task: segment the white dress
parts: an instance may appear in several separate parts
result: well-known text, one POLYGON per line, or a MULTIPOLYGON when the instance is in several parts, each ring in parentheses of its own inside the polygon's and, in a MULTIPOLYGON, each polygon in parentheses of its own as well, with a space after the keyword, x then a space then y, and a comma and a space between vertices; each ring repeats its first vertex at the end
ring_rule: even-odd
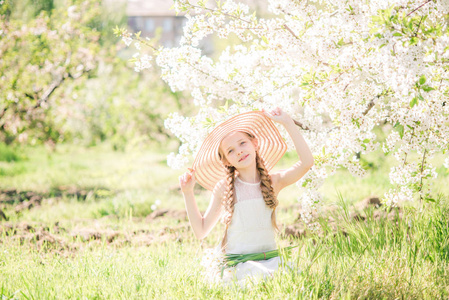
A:
MULTIPOLYGON (((235 183, 236 201, 231 222, 228 228, 227 239, 226 253, 239 254, 244 254, 264 252, 278 249, 275 239, 275 232, 271 222, 271 218, 272 210, 265 203, 261 192, 260 183, 247 183, 236 177, 235 183)), ((243 263, 239 263, 236 267, 224 269, 223 275, 219 266, 221 250, 219 246, 214 249, 207 249, 201 264, 205 267, 205 275, 207 279, 215 282, 223 281, 224 282, 238 281, 240 283, 250 280, 258 280, 271 275, 278 269, 281 263, 280 257, 275 257, 267 260, 257 261, 250 261, 243 263)))

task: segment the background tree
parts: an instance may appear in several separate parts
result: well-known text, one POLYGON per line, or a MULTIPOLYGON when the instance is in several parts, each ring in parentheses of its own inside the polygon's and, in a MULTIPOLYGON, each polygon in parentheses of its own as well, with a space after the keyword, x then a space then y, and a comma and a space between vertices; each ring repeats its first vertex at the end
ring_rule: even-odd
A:
POLYGON ((183 94, 171 92, 154 72, 138 74, 129 69, 127 60, 130 56, 130 51, 119 45, 111 29, 113 24, 126 25, 125 5, 127 1, 109 2, 97 0, 42 0, 38 1, 24 0, 15 1, 7 0, 1 2, 0 33, 0 130, 0 141, 12 145, 45 143, 53 146, 61 142, 75 141, 87 145, 93 145, 108 140, 115 149, 123 149, 126 145, 156 141, 162 142, 167 140, 168 136, 163 121, 172 109, 186 109, 189 105, 181 105, 183 94))
POLYGON ((37 139, 55 142, 59 140, 63 134, 54 125, 55 120, 46 112, 50 109, 60 104, 61 97, 56 96, 66 81, 76 81, 84 77, 96 67, 97 62, 99 32, 86 25, 100 13, 100 9, 92 9, 93 2, 83 1, 66 9, 62 8, 53 9, 53 2, 41 3, 43 9, 48 7, 51 11, 36 9, 37 16, 24 21, 11 18, 14 14, 14 8, 21 6, 9 2, 3 5, 9 5, 11 10, 10 14, 2 15, 1 24, 0 50, 2 54, 0 69, 3 79, 0 83, 0 97, 2 101, 0 109, 0 139, 9 144, 16 140, 23 141, 30 139, 37 139))

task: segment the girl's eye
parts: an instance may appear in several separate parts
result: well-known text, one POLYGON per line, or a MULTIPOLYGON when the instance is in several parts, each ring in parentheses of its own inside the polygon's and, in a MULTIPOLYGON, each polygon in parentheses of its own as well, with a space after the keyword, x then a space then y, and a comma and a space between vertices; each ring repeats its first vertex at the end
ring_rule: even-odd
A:
POLYGON ((229 150, 228 154, 229 154, 234 150, 229 150))
POLYGON ((247 142, 241 142, 241 145, 245 144, 247 142))

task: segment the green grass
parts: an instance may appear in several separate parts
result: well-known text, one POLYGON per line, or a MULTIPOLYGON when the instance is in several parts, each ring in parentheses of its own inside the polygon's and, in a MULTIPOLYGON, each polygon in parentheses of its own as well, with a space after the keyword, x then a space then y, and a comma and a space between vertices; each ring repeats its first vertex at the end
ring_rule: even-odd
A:
POLYGON ((0 161, 10 162, 17 161, 21 160, 20 154, 19 156, 17 153, 17 151, 10 147, 9 147, 3 143, 0 143, 0 161))
MULTIPOLYGON (((22 172, 12 172, 0 177, 0 188, 39 192, 48 196, 39 205, 16 214, 14 204, 2 204, 1 208, 10 220, 0 222, 0 228, 29 225, 33 229, 0 232, 0 294, 6 299, 127 298, 162 299, 227 299, 231 298, 256 299, 436 299, 449 298, 449 205, 446 170, 438 167, 439 176, 434 189, 438 203, 411 203, 404 207, 398 220, 376 217, 373 211, 368 211, 366 222, 357 222, 350 218, 351 205, 369 195, 381 195, 390 188, 388 181, 389 166, 395 162, 379 153, 371 154, 364 159, 374 166, 365 178, 352 178, 343 170, 328 179, 322 189, 324 196, 324 207, 332 207, 333 218, 339 222, 330 223, 324 215, 320 220, 322 231, 315 234, 309 231, 304 238, 279 237, 279 245, 300 245, 294 251, 291 259, 297 272, 278 273, 268 281, 246 288, 211 286, 202 280, 200 261, 203 249, 217 245, 223 229, 220 223, 202 243, 195 239, 186 219, 173 217, 146 218, 152 211, 151 207, 158 199, 162 202, 158 208, 183 211, 184 203, 178 188, 177 177, 182 171, 170 170, 165 164, 166 152, 144 149, 122 153, 110 151, 105 147, 85 149, 67 145, 50 154, 43 148, 23 148, 20 161, 2 162, 4 169, 20 166, 22 172), (65 196, 57 197, 51 193, 59 186, 67 186, 88 192, 86 197, 65 196), (74 233, 85 230, 101 233, 101 237, 84 239, 74 233), (57 239, 58 243, 42 238, 49 234, 57 239), (117 235, 111 239, 107 232, 117 235)), ((297 203, 298 193, 296 186, 290 186, 279 195, 278 223, 288 225, 296 222, 297 212, 292 204, 297 203)), ((206 210, 211 193, 197 189, 200 210, 206 210)), ((287 155, 279 164, 279 169, 287 166, 295 159, 287 155)))
POLYGON ((163 243, 156 243, 147 247, 113 247, 103 243, 81 250, 68 257, 43 250, 37 251, 9 240, 0 245, 1 273, 5 280, 0 284, 2 292, 7 297, 14 295, 37 299, 50 298, 181 298, 278 298, 353 298, 390 299, 394 298, 423 299, 447 298, 449 294, 448 253, 449 229, 447 223, 449 208, 441 205, 427 210, 423 213, 407 212, 405 219, 396 225, 385 220, 363 223, 341 222, 339 226, 347 232, 328 233, 323 236, 312 236, 292 242, 300 244, 300 251, 293 254, 293 261, 299 273, 277 274, 273 279, 245 290, 216 286, 210 287, 201 280, 199 261, 200 244, 188 236, 184 242, 171 241, 163 243))

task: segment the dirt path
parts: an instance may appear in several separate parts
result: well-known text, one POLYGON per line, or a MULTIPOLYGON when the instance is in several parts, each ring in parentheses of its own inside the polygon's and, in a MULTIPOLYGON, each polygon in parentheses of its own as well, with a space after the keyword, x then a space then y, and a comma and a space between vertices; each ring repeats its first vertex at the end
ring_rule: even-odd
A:
POLYGON ((60 186, 48 191, 41 192, 31 191, 24 191, 16 189, 0 189, 0 220, 8 220, 8 217, 3 210, 6 205, 14 205, 14 212, 19 215, 23 210, 28 210, 34 207, 40 206, 44 201, 48 201, 54 203, 65 197, 68 198, 76 197, 78 200, 83 201, 87 198, 100 198, 106 196, 110 196, 115 194, 115 192, 104 188, 86 189, 80 189, 75 186, 60 186))
MULTIPOLYGON (((160 209, 153 212, 146 217, 132 219, 137 223, 160 224, 159 228, 150 230, 144 229, 116 230, 109 225, 104 225, 105 229, 94 225, 86 228, 86 224, 94 224, 99 222, 94 219, 82 220, 82 227, 66 228, 60 226, 59 222, 52 224, 35 223, 23 221, 19 222, 0 222, 0 242, 14 241, 23 244, 27 244, 36 249, 61 253, 74 253, 81 249, 103 244, 115 247, 132 246, 149 246, 155 243, 182 242, 187 239, 193 239, 187 215, 185 210, 160 209), (175 220, 178 225, 169 227, 161 225, 168 219, 175 220)), ((15 205, 15 212, 19 213, 23 210, 39 205, 46 199, 53 199, 57 197, 75 196, 84 199, 90 196, 94 197, 96 192, 92 190, 78 190, 72 187, 61 187, 50 193, 39 193, 27 191, 7 190, 0 190, 0 204, 7 205, 15 205)), ((378 197, 369 197, 355 204, 353 209, 349 216, 350 222, 366 222, 369 214, 372 220, 388 219, 393 222, 402 217, 402 210, 399 208, 389 211, 382 209, 382 205, 378 197)), ((290 207, 283 207, 282 210, 293 210, 299 214, 293 224, 284 225, 281 235, 284 238, 302 238, 308 234, 308 230, 301 217, 300 205, 294 205, 290 207)), ((336 216, 336 208, 329 207, 325 210, 321 216, 314 216, 318 219, 321 218, 333 232, 344 231, 339 225, 341 216, 336 216)), ((0 221, 7 218, 0 209, 0 221)))

